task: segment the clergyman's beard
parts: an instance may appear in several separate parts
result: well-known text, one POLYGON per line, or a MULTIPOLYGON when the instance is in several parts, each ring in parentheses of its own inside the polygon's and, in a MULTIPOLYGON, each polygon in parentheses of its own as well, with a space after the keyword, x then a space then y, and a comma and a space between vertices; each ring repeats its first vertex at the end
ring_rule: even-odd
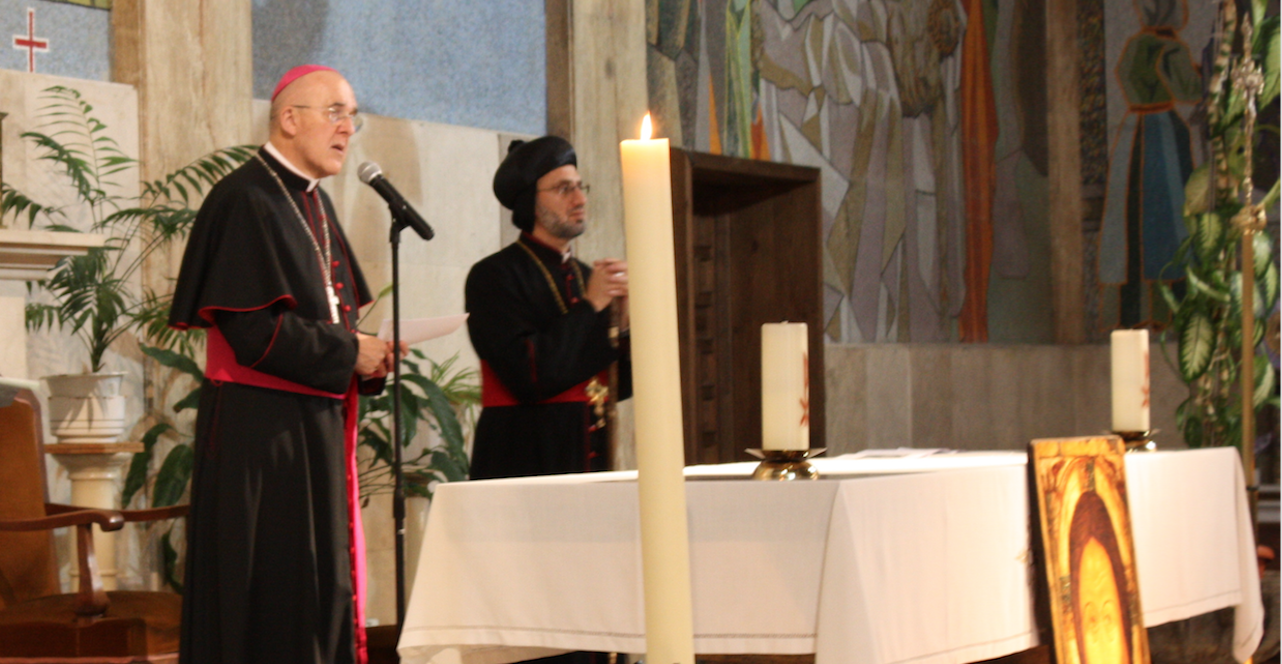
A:
POLYGON ((536 203, 535 209, 536 223, 542 226, 554 237, 565 240, 571 240, 581 235, 585 229, 585 222, 573 222, 567 217, 558 214, 536 203))

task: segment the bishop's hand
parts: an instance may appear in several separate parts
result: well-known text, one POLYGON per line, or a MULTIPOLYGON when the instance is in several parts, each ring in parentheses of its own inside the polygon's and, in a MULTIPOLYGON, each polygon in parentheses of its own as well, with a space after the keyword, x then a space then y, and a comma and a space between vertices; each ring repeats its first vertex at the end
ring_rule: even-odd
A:
POLYGON ((358 375, 368 378, 377 378, 386 376, 395 359, 391 351, 391 344, 376 337, 357 332, 358 346, 358 353, 355 370, 358 375))

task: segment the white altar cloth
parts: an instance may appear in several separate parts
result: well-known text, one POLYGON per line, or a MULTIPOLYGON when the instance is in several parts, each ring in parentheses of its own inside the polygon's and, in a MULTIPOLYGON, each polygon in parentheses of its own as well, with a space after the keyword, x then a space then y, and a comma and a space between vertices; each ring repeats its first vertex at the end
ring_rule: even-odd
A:
MULTIPOLYGON (((825 479, 815 482, 757 482, 743 479, 755 464, 690 467, 686 469, 696 653, 816 654, 816 664, 960 664, 1009 654, 1038 645, 1032 610, 1026 457, 1023 453, 961 453, 914 458, 818 459, 816 464, 825 479)), ((644 652, 644 620, 635 471, 455 483, 438 486, 398 649, 404 662, 500 664, 573 650, 644 652)), ((1262 635, 1263 610, 1240 465, 1235 449, 1219 449, 1127 455, 1127 478, 1145 623, 1151 626, 1235 605, 1240 628, 1235 641, 1240 660, 1252 651, 1262 635)))

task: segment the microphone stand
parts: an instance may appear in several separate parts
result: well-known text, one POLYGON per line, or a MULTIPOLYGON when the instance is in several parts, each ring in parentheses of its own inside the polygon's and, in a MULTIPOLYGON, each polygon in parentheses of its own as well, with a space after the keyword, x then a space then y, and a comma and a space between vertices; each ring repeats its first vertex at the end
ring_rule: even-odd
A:
MULTIPOLYGON (((401 413, 401 362, 399 357, 400 343, 400 300, 399 259, 400 235, 403 230, 411 225, 394 207, 389 205, 393 222, 391 226, 389 242, 391 246, 392 267, 393 351, 397 359, 393 367, 392 404, 393 426, 393 462, 392 467, 394 482, 393 509, 395 540, 395 571, 397 626, 398 640, 405 621, 406 610, 405 591, 405 532, 406 500, 404 488, 401 413)), ((431 236, 424 236, 424 240, 430 240, 431 236)))

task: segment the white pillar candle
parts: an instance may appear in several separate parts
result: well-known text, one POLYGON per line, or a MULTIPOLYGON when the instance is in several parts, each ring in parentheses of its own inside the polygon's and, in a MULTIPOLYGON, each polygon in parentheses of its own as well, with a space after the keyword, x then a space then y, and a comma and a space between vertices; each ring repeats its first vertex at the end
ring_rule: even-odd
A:
POLYGON ((761 331, 762 450, 808 450, 810 434, 809 420, 808 349, 808 331, 806 323, 763 323, 761 331))
POLYGON ((640 140, 625 140, 621 144, 624 215, 629 271, 630 314, 635 418, 646 633, 646 660, 655 664, 694 664, 692 610, 686 507, 683 472, 684 449, 669 152, 667 139, 651 140, 647 115, 640 140))
POLYGON ((1118 330, 1111 333, 1111 381, 1112 403, 1112 430, 1118 432, 1150 431, 1149 334, 1147 330, 1118 330))

